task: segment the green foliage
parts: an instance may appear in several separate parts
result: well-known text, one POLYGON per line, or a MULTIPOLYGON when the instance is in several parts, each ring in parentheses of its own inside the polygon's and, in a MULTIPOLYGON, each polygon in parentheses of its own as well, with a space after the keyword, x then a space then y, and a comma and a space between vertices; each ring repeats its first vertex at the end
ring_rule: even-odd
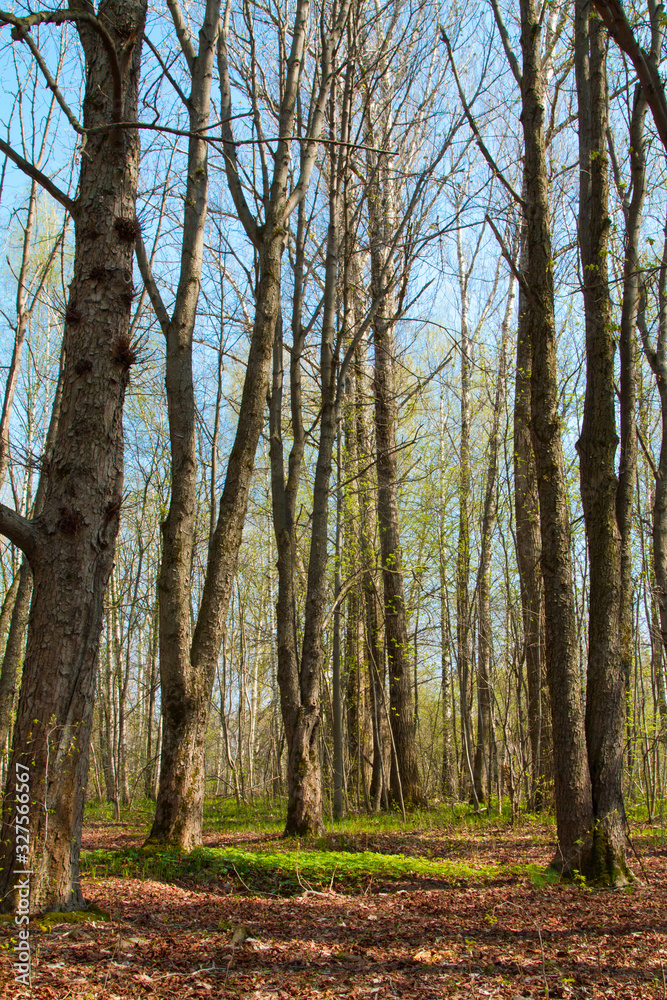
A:
POLYGON ((289 849, 280 844, 273 850, 247 851, 232 847, 216 848, 203 847, 186 854, 168 850, 142 849, 128 849, 119 851, 99 850, 81 853, 81 872, 91 878, 113 875, 170 881, 193 880, 203 883, 232 878, 240 886, 252 891, 267 891, 289 895, 309 889, 318 890, 333 889, 353 891, 366 887, 369 882, 398 882, 424 878, 450 884, 465 882, 488 882, 507 872, 499 865, 475 865, 461 861, 449 861, 365 851, 356 852, 315 849, 289 849))
POLYGON ((533 886, 538 889, 542 889, 549 885, 558 884, 562 879, 561 874, 553 869, 535 864, 529 864, 525 866, 525 870, 533 886))

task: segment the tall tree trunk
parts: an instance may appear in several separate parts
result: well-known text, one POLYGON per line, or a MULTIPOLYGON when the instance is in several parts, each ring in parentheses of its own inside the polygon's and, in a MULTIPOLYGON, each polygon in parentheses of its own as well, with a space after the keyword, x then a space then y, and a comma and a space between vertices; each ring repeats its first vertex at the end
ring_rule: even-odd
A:
POLYGON ((100 130, 89 132, 81 165, 77 201, 71 206, 76 222, 74 268, 66 312, 64 386, 52 457, 42 475, 48 476, 43 508, 37 521, 29 521, 1 507, 0 528, 25 550, 33 570, 33 593, 23 676, 3 813, 0 892, 4 908, 12 908, 17 901, 16 874, 20 865, 32 870, 30 910, 77 908, 84 903, 77 871, 104 594, 112 565, 122 497, 123 469, 122 408, 134 352, 129 337, 134 242, 138 231, 135 215, 139 146, 137 130, 114 128, 111 122, 136 120, 139 68, 145 6, 142 2, 102 3, 98 8, 99 23, 89 12, 77 25, 86 60, 84 127, 100 130), (17 849, 13 819, 17 766, 22 763, 30 773, 30 847, 27 854, 17 849), (110 55, 95 25, 102 25, 114 49, 110 55))
POLYGON ((478 695, 478 730, 474 770, 477 786, 477 798, 481 801, 484 795, 481 778, 485 770, 487 778, 487 800, 490 796, 494 741, 492 726, 491 683, 492 630, 491 625, 490 580, 491 546, 497 511, 497 498, 496 494, 500 435, 500 423, 506 395, 507 361, 507 348, 516 295, 516 283, 512 275, 509 285, 506 308, 502 326, 498 374, 495 391, 493 415, 488 447, 489 453, 482 524, 480 563, 478 577, 478 598, 479 614, 477 679, 478 695))
POLYGON ((456 603, 457 625, 456 635, 457 657, 457 670, 459 682, 461 735, 464 760, 470 783, 470 793, 477 809, 479 802, 477 795, 478 783, 475 779, 472 743, 472 721, 471 716, 472 688, 470 628, 471 614, 469 592, 470 553, 470 343, 468 321, 468 305, 467 270, 465 264, 461 231, 457 230, 457 254, 461 300, 461 362, 460 415, 461 421, 458 490, 459 516, 456 567, 456 603))
MULTIPOLYGON (((166 339, 166 386, 171 455, 171 493, 168 514, 162 525, 162 553, 158 580, 162 742, 159 785, 154 821, 148 838, 152 842, 176 843, 186 850, 201 842, 204 786, 203 732, 209 712, 205 678, 197 671, 191 647, 191 572, 197 502, 196 420, 192 361, 192 341, 200 289, 208 195, 208 144, 194 135, 189 140, 180 276, 172 317, 167 316, 144 260, 140 259, 143 275, 166 339)), ((189 98, 190 129, 194 133, 206 128, 209 117, 212 73, 219 30, 220 0, 208 0, 199 36, 198 52, 188 31, 184 36, 183 16, 177 1, 169 5, 192 80, 189 98)))
POLYGON ((641 86, 636 85, 629 131, 630 149, 631 193, 629 201, 618 179, 626 223, 622 305, 619 344, 620 372, 620 455, 616 504, 616 516, 621 538, 620 653, 626 691, 626 713, 629 717, 630 704, 629 691, 633 660, 632 522, 637 468, 636 379, 636 327, 640 296, 640 275, 639 242, 646 188, 645 140, 644 131, 647 102, 641 86))
MULTIPOLYGON (((333 73, 333 57, 350 5, 344 2, 334 25, 323 37, 319 86, 312 107, 311 129, 298 182, 288 193, 291 160, 290 137, 294 128, 309 9, 308 0, 299 0, 295 9, 292 45, 283 81, 279 121, 280 136, 270 190, 264 191, 265 219, 262 226, 251 216, 241 185, 232 130, 231 92, 226 44, 230 5, 218 41, 225 162, 231 194, 244 229, 257 250, 259 274, 255 315, 235 439, 230 455, 215 530, 210 538, 203 592, 191 643, 189 595, 196 497, 194 389, 192 383, 192 337, 200 279, 207 189, 206 142, 191 138, 180 295, 171 322, 152 287, 153 301, 161 315, 168 342, 168 394, 173 455, 171 507, 163 529, 164 554, 160 577, 161 606, 162 748, 160 787, 150 842, 173 843, 187 849, 201 842, 205 778, 204 744, 212 690, 238 558, 259 437, 262 430, 276 324, 280 308, 281 259, 287 220, 306 192, 314 163, 326 98, 333 73)), ((200 119, 199 129, 208 121, 211 70, 209 57, 218 33, 219 1, 210 0, 201 37, 200 56, 195 56, 190 36, 176 28, 193 74, 192 117, 200 119)))
POLYGON ((332 675, 333 740, 333 776, 334 780, 333 799, 333 817, 340 820, 343 815, 344 757, 341 649, 341 609, 340 605, 341 577, 343 501, 342 494, 342 453, 341 430, 339 423, 337 434, 337 471, 334 584, 334 599, 336 603, 333 624, 332 675))
MULTIPOLYGON (((360 505, 360 543, 361 553, 365 656, 368 672, 372 741, 372 765, 369 795, 371 811, 375 811, 379 808, 382 797, 388 794, 385 777, 382 717, 382 708, 384 697, 385 659, 382 638, 381 610, 379 598, 379 581, 376 569, 378 561, 376 548, 378 531, 376 498, 377 490, 373 474, 370 421, 365 401, 369 394, 371 380, 366 370, 365 349, 357 348, 355 389, 356 429, 361 472, 359 485, 360 505)), ((358 297, 360 286, 360 277, 357 273, 355 284, 358 297)))
POLYGON ((456 795, 456 774, 457 768, 455 748, 452 752, 453 720, 450 721, 451 660, 450 653, 450 632, 445 521, 446 502, 445 481, 445 437, 446 431, 443 398, 441 391, 439 411, 439 425, 440 443, 439 452, 440 498, 438 540, 438 553, 440 596, 441 685, 443 746, 442 744, 441 789, 444 798, 451 799, 456 795))
MULTIPOLYGON (((661 264, 658 277, 657 298, 658 302, 657 335, 655 346, 651 344, 645 316, 646 300, 645 292, 641 297, 637 320, 645 355, 654 374, 660 401, 661 435, 660 453, 657 468, 653 468, 655 479, 655 492, 653 500, 652 544, 653 554, 653 568, 655 576, 655 596, 658 606, 659 626, 663 660, 667 653, 667 230, 666 226, 661 264)), ((660 681, 663 669, 661 664, 658 676, 660 681)))
POLYGON ((586 734, 593 803, 593 874, 611 884, 626 882, 625 843, 625 815, 622 780, 625 709, 625 686, 620 649, 621 539, 616 517, 618 482, 615 469, 615 456, 618 440, 616 430, 614 376, 615 348, 607 260, 610 221, 608 208, 607 103, 605 33, 597 15, 591 14, 588 0, 577 0, 575 11, 575 58, 579 119, 580 183, 579 238, 583 277, 586 338, 586 388, 581 436, 576 444, 580 459, 581 492, 589 555, 589 627, 586 714, 586 734))
POLYGON ((21 640, 27 623, 30 589, 29 583, 30 571, 29 563, 26 559, 22 559, 20 567, 15 573, 12 583, 5 596, 0 614, 0 642, 10 629, 5 647, 0 675, 0 760, 2 764, 4 777, 4 765, 11 718, 16 690, 16 680, 18 657, 8 657, 9 640, 11 633, 11 624, 14 620, 14 610, 21 588, 21 581, 28 593, 28 601, 22 623, 21 640))
POLYGON ((417 761, 410 679, 410 660, 408 644, 398 512, 398 472, 396 452, 395 329, 397 307, 390 277, 386 275, 387 248, 391 246, 395 216, 393 182, 385 154, 381 154, 374 168, 374 179, 368 202, 370 236, 371 290, 374 302, 380 302, 373 321, 375 426, 376 434, 378 498, 377 506, 383 586, 385 645, 389 675, 390 722, 394 748, 390 773, 390 789, 393 800, 406 806, 421 805, 425 800, 417 761))
POLYGON ((154 748, 153 732, 155 717, 156 691, 158 680, 159 619, 159 608, 156 600, 156 605, 150 632, 150 651, 149 655, 147 720, 146 743, 146 764, 144 776, 144 795, 149 800, 154 798, 155 775, 158 769, 155 762, 157 752, 154 748))
POLYGON ((540 23, 535 0, 521 0, 521 42, 523 57, 522 96, 522 122, 524 137, 524 186, 526 209, 526 265, 524 277, 526 287, 527 329, 531 329, 531 428, 536 464, 540 505, 541 559, 545 600, 545 637, 547 674, 550 688, 554 752, 555 794, 559 855, 554 861, 566 871, 589 869, 592 820, 592 804, 578 666, 575 613, 573 599, 568 514, 558 411, 558 383, 553 281, 553 260, 548 202, 548 188, 544 142, 544 102, 540 45, 540 23))
MULTIPOLYGON (((525 666, 528 691, 527 708, 528 728, 531 753, 531 781, 529 805, 538 811, 542 806, 546 773, 545 751, 550 731, 548 692, 544 679, 543 587, 541 569, 541 544, 538 483, 530 429, 531 413, 531 376, 532 370, 531 315, 524 291, 520 287, 517 342, 514 414, 514 487, 517 561, 519 572, 523 630, 523 659, 525 666)), ((521 273, 525 276, 527 263, 524 239, 521 254, 521 273)))

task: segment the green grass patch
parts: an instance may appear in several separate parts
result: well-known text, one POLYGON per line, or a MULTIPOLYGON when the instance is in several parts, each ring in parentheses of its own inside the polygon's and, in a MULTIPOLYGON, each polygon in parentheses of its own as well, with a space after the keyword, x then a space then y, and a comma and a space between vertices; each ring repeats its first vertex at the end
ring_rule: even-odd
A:
MULTIPOLYGON (((476 813, 468 803, 435 803, 429 807, 416 809, 407 813, 405 821, 398 810, 382 811, 370 816, 365 812, 350 812, 344 819, 333 821, 325 811, 325 825, 330 834, 340 834, 352 837, 360 835, 372 838, 373 834, 406 836, 412 834, 426 835, 433 833, 440 835, 447 832, 482 833, 489 828, 502 829, 511 827, 511 817, 508 804, 504 802, 499 813, 497 800, 493 798, 491 810, 476 813)), ((280 834, 284 829, 287 805, 286 799, 256 799, 249 803, 237 803, 234 798, 208 797, 204 805, 204 832, 215 832, 259 834, 280 834)), ((151 799, 136 800, 131 807, 120 807, 121 823, 148 830, 153 820, 155 804, 151 799)), ((85 822, 117 825, 113 804, 92 801, 86 804, 85 822)), ((554 822, 548 814, 521 814, 520 824, 522 828, 528 826, 537 833, 554 822)))
POLYGON ((166 881, 194 880, 204 885, 222 878, 233 880, 238 888, 289 895, 301 892, 305 889, 323 890, 332 887, 338 891, 358 891, 372 883, 397 883, 422 879, 435 880, 444 884, 478 883, 491 881, 508 874, 508 870, 499 865, 472 865, 465 862, 441 860, 392 854, 322 850, 264 850, 251 852, 229 847, 223 848, 202 847, 186 854, 160 849, 129 849, 118 851, 97 850, 81 853, 81 872, 90 878, 114 876, 156 879, 166 881))
MULTIPOLYGON (((120 806, 120 822, 124 825, 129 824, 135 826, 149 826, 152 822, 155 811, 155 801, 144 799, 133 802, 131 806, 120 806)), ((85 822, 94 823, 117 824, 115 807, 112 803, 93 801, 86 801, 84 816, 85 822)))

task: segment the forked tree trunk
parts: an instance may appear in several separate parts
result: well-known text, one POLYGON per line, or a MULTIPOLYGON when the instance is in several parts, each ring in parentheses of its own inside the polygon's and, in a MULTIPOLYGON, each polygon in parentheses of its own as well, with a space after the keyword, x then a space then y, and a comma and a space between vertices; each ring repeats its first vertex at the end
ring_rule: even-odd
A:
MULTIPOLYGON (((148 841, 156 843, 175 843, 187 850, 201 842, 203 815, 204 777, 203 738, 208 715, 208 680, 194 663, 191 632, 191 569, 196 511, 197 481, 195 404, 192 365, 192 342, 200 287, 208 193, 208 143, 192 135, 189 144, 180 277, 172 317, 167 316, 143 259, 142 271, 166 340, 166 387, 171 453, 171 494, 168 514, 162 525, 162 550, 158 581, 161 705, 163 737, 156 811, 148 841)), ((197 53, 189 33, 185 39, 181 30, 182 16, 178 2, 169 6, 192 78, 189 100, 190 128, 193 133, 206 128, 209 117, 212 73, 219 29, 220 0, 208 0, 200 33, 197 53)))
MULTIPOLYGON (((152 295, 174 345, 168 353, 168 394, 174 462, 172 470, 172 501, 164 530, 164 551, 159 583, 161 600, 162 754, 156 815, 148 841, 177 844, 186 850, 201 842, 205 785, 204 747, 212 690, 238 558, 259 437, 262 430, 276 324, 280 308, 281 259, 287 220, 308 189, 333 65, 333 55, 350 6, 344 2, 332 30, 323 40, 321 75, 312 110, 311 134, 296 187, 288 193, 291 162, 290 136, 294 127, 309 9, 308 0, 299 0, 295 9, 292 45, 283 82, 279 121, 280 134, 270 191, 265 191, 265 218, 262 226, 251 216, 242 188, 232 132, 231 93, 226 43, 230 5, 218 41, 225 163, 230 190, 241 222, 257 250, 259 275, 255 315, 235 439, 229 459, 215 530, 210 538, 207 567, 199 612, 190 644, 190 569, 196 500, 195 453, 195 419, 191 345, 200 275, 207 179, 205 142, 191 138, 191 160, 188 172, 185 225, 190 214, 194 253, 185 234, 181 283, 184 304, 183 323, 175 315, 170 323, 156 295, 152 295)), ((218 36, 217 3, 209 3, 199 51, 207 57, 199 65, 190 37, 179 30, 178 4, 170 5, 181 43, 193 73, 193 114, 207 119, 210 84, 209 43, 218 36)))
MULTIPOLYGON (((29 522, 3 507, 0 514, 1 529, 26 551, 34 575, 25 662, 3 814, 0 895, 4 909, 16 904, 15 873, 25 860, 32 871, 30 911, 73 909, 84 904, 77 871, 104 594, 112 565, 122 497, 123 469, 122 409, 134 352, 129 340, 134 243, 137 233, 135 210, 139 152, 138 131, 112 128, 111 121, 135 121, 145 4, 140 2, 102 3, 98 9, 99 21, 88 13, 77 25, 86 60, 84 126, 100 130, 88 133, 76 204, 70 206, 76 222, 74 270, 66 309, 64 387, 52 457, 42 474, 48 477, 40 519, 29 522), (16 767, 20 762, 30 771, 29 852, 16 850, 14 818, 16 767), (115 51, 115 66, 95 25, 103 25, 115 51)), ((76 20, 79 14, 68 11, 68 19, 76 20)))

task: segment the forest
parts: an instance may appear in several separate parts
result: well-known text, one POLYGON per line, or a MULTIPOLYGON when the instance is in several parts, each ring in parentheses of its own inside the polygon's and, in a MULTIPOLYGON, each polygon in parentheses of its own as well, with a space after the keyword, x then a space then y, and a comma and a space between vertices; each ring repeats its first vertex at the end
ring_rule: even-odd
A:
POLYGON ((452 0, 171 0, 76 0, 40 11, 21 0, 0 13, 2 281, 0 285, 0 965, 9 995, 48 997, 327 996, 666 997, 665 809, 667 798, 667 88, 663 74, 667 14, 655 0, 490 0, 467 6, 452 0))

